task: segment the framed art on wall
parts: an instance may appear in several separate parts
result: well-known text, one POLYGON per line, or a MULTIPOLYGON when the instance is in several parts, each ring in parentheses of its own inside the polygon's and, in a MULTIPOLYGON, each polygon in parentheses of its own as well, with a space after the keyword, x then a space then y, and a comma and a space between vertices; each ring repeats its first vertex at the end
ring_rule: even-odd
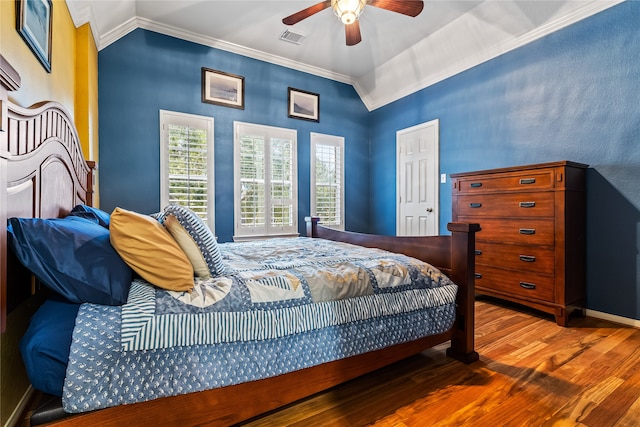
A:
POLYGON ((16 3, 17 30, 46 70, 51 73, 52 28, 52 0, 17 0, 16 3))
POLYGON ((225 106, 240 109, 244 109, 244 77, 204 67, 202 69, 202 102, 225 106))
POLYGON ((319 94, 314 93, 288 87, 288 117, 319 122, 319 94))

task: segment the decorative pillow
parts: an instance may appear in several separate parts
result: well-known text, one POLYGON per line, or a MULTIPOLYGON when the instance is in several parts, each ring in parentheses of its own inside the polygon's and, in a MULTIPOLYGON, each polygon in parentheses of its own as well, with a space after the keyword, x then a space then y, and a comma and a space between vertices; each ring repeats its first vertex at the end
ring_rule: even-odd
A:
POLYGON ((190 291, 194 285, 194 276, 193 267, 182 250, 163 225, 149 216, 119 208, 115 208, 111 215, 110 232, 112 245, 128 265, 144 279, 150 283, 165 289, 177 291, 190 291))
POLYGON ((97 208, 82 204, 79 204, 74 207, 69 214, 69 216, 76 216, 88 219, 96 223, 105 228, 109 228, 110 218, 110 214, 97 208))
POLYGON ((174 238, 178 243, 185 253, 194 267, 197 275, 202 277, 219 276, 225 274, 225 268, 222 259, 215 237, 207 225, 203 222, 201 218, 191 210, 179 205, 173 204, 165 207, 164 212, 164 224, 174 238), (205 272, 205 265, 207 269, 205 272))
POLYGON ((113 248, 110 243, 109 230, 88 219, 72 216, 61 219, 13 218, 9 219, 9 244, 19 260, 26 267, 48 287, 72 302, 79 303, 88 302, 107 305, 120 305, 126 302, 132 278, 132 271, 113 248))

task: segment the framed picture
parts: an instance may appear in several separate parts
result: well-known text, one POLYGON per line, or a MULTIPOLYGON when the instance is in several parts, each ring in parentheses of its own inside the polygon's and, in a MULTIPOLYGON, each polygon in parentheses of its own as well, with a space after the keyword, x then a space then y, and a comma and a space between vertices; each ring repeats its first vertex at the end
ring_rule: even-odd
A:
POLYGON ((288 117, 319 122, 319 94, 318 94, 288 87, 288 117))
POLYGON ((17 29, 19 33, 47 71, 51 72, 52 29, 52 0, 16 0, 17 29))
POLYGON ((240 109, 244 109, 244 77, 215 70, 203 67, 202 70, 202 102, 225 106, 240 109))

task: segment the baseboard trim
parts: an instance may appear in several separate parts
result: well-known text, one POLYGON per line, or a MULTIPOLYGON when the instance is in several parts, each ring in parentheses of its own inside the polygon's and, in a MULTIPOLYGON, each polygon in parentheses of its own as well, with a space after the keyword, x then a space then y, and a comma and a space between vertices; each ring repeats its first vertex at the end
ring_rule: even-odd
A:
POLYGON ((12 427, 16 426, 24 412, 27 407, 31 401, 35 391, 30 384, 29 386, 23 395, 18 404, 14 409, 12 413, 9 417, 3 427, 12 427))
POLYGON ((593 310, 587 309, 585 314, 586 316, 600 319, 610 321, 621 324, 629 326, 636 328, 640 328, 640 320, 634 319, 629 318, 611 314, 597 311, 593 310))

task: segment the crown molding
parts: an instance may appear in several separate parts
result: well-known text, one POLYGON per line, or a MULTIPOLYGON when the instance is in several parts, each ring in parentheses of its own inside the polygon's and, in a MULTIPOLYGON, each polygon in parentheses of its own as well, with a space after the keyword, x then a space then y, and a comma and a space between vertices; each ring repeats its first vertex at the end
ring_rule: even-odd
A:
POLYGON ((76 2, 67 0, 66 3, 75 26, 78 27, 89 22, 98 50, 101 50, 138 28, 151 31, 263 61, 332 80, 352 85, 368 110, 372 111, 433 85, 444 80, 557 31, 623 2, 625 0, 595 0, 588 2, 582 7, 521 36, 511 39, 492 48, 467 57, 447 67, 430 72, 424 77, 418 80, 407 77, 402 88, 398 89, 397 80, 382 82, 377 79, 374 90, 367 89, 365 81, 376 75, 383 75, 386 68, 404 69, 403 54, 396 56, 367 75, 355 78, 260 51, 156 22, 145 18, 133 17, 101 36, 89 2, 76 2))
POLYGON ((102 50, 113 43, 117 41, 131 32, 140 27, 140 18, 136 17, 132 17, 118 26, 102 35, 97 42, 98 51, 102 50))
POLYGON ((97 22, 91 6, 87 3, 82 3, 66 0, 66 4, 75 27, 78 28, 84 24, 89 23, 93 38, 97 47, 98 45, 98 41, 100 37, 97 22))
POLYGON ((139 28, 214 48, 226 51, 251 58, 282 66, 347 84, 353 85, 353 79, 348 76, 277 56, 243 46, 227 42, 223 40, 205 36, 144 18, 134 17, 101 37, 98 44, 98 50, 102 50, 135 29, 139 28))

